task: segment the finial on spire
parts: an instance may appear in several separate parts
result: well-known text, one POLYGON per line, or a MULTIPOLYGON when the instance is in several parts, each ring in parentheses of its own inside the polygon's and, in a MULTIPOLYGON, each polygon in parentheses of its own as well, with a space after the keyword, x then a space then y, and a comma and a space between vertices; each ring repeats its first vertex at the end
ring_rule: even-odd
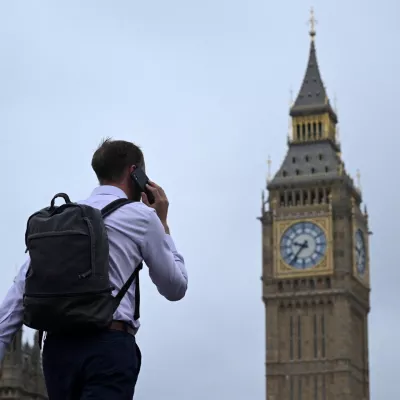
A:
MULTIPOLYGON (((288 135, 287 139, 288 143, 289 144, 292 139, 293 141, 293 134, 292 119, 289 114, 288 123, 288 135)), ((290 87, 289 92, 289 109, 291 109, 292 108, 294 104, 293 95, 293 91, 292 87, 290 87)))
MULTIPOLYGON (((264 214, 265 210, 265 197, 264 190, 262 190, 261 193, 261 216, 264 214)), ((263 217, 259 217, 261 218, 263 217)))
POLYGON ((271 158, 272 157, 268 156, 267 164, 268 166, 267 181, 268 183, 271 179, 271 165, 272 163, 271 158))
POLYGON ((360 192, 361 190, 361 174, 359 169, 357 169, 357 174, 356 172, 357 180, 357 187, 360 192))
POLYGON ((338 113, 337 98, 336 93, 334 95, 334 110, 337 115, 338 113))
POLYGON ((265 206, 267 202, 266 203, 265 196, 265 192, 266 191, 262 190, 261 197, 261 215, 263 216, 265 212, 265 206))
POLYGON ((310 29, 309 33, 311 37, 311 40, 314 40, 316 33, 315 27, 318 21, 315 18, 314 11, 313 7, 311 7, 310 12, 310 17, 309 21, 310 29))

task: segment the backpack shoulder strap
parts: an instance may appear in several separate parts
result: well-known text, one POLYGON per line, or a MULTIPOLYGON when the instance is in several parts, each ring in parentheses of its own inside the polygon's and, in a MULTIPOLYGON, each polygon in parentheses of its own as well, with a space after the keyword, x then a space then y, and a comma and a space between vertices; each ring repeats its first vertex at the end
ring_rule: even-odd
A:
POLYGON ((121 198, 116 200, 115 200, 110 203, 102 209, 101 208, 101 212, 103 219, 124 205, 134 202, 130 200, 125 198, 121 198))

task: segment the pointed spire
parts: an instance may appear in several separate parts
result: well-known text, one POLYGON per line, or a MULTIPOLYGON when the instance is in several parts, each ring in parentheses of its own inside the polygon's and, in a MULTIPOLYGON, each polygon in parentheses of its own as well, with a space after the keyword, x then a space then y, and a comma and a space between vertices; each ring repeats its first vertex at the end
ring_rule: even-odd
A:
MULTIPOLYGON (((288 118, 288 141, 289 143, 292 139, 293 141, 293 129, 292 120, 290 116, 288 118)), ((293 106, 293 91, 294 90, 290 89, 289 102, 289 108, 293 106)))
POLYGON ((357 181, 357 188, 359 192, 360 190, 360 193, 362 189, 361 186, 361 174, 359 169, 358 168, 356 173, 357 181))
POLYGON ((265 194, 264 190, 262 190, 261 195, 261 215, 263 215, 265 211, 265 205, 266 203, 265 198, 265 194))
POLYGON ((271 158, 272 157, 268 156, 267 164, 268 166, 267 179, 267 183, 270 182, 271 178, 272 178, 271 171, 271 165, 272 163, 271 158))
POLYGON ((333 108, 336 114, 338 114, 338 102, 336 94, 334 94, 334 104, 333 108))
POLYGON ((329 112, 332 116, 336 123, 337 121, 337 116, 330 104, 322 79, 320 72, 316 54, 315 41, 316 32, 315 29, 316 22, 313 9, 311 9, 311 16, 309 21, 310 27, 310 34, 311 40, 308 61, 304 78, 298 95, 290 111, 290 116, 305 115, 320 112, 329 112))

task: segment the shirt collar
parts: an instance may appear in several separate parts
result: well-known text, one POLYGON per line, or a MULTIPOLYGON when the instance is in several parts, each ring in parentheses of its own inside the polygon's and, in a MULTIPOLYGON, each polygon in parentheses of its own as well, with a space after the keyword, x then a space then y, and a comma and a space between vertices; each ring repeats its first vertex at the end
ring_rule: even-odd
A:
POLYGON ((93 190, 92 195, 111 195, 115 196, 119 198, 127 198, 127 196, 123 190, 115 186, 107 185, 102 185, 97 187, 93 190))

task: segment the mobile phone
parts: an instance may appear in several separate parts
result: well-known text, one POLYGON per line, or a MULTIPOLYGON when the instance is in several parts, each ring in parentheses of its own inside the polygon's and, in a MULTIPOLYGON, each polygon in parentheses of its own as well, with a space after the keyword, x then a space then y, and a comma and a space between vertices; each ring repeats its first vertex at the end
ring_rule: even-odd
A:
POLYGON ((150 204, 153 204, 155 200, 153 194, 145 186, 149 183, 149 179, 143 170, 139 167, 138 167, 131 173, 131 177, 135 184, 138 189, 146 194, 150 204))

